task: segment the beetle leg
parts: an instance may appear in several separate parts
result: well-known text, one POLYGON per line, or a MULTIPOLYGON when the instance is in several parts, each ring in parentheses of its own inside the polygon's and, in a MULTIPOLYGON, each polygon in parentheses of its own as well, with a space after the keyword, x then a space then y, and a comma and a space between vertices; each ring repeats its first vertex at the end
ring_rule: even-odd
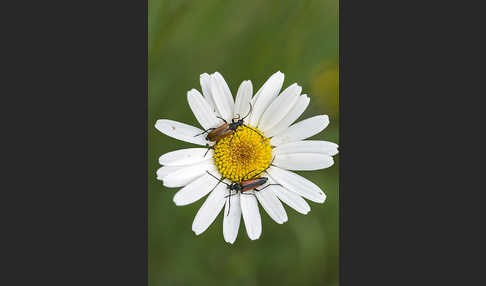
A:
MULTIPOLYGON (((242 193, 242 195, 252 195, 257 199, 258 199, 255 194, 254 192, 250 193, 242 193)), ((259 190, 255 188, 255 189, 252 190, 260 191, 259 190)))
POLYGON ((232 146, 231 143, 233 139, 233 138, 237 133, 238 132, 234 131, 229 143, 230 146, 232 146))
MULTIPOLYGON (((271 164, 270 162, 269 166, 274 166, 272 165, 275 159, 275 154, 274 157, 272 159, 271 164)), ((267 168, 268 168, 268 167, 267 166, 267 168)))
POLYGON ((213 130, 216 128, 210 128, 201 133, 193 136, 196 137, 206 133, 208 133, 208 131, 213 130))
MULTIPOLYGON (((229 216, 231 205, 231 197, 228 198, 229 202, 228 200, 229 204, 227 217, 228 216, 229 216)), ((231 196, 231 189, 229 192, 231 196)))
POLYGON ((228 209, 227 216, 229 216, 231 205, 231 196, 230 198, 231 194, 231 190, 229 190, 229 195, 227 196, 228 198, 228 209))
POLYGON ((254 189, 257 191, 261 191, 268 187, 269 186, 276 185, 283 186, 280 184, 269 184, 267 185, 261 189, 254 189))
POLYGON ((209 146, 204 156, 205 158, 206 156, 209 151, 210 150, 215 148, 212 146, 206 145, 209 146))

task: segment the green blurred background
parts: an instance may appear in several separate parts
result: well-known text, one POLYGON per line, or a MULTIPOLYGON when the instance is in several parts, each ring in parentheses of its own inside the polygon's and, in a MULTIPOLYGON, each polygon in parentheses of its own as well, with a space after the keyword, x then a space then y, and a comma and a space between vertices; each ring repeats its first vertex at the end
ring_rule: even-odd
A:
POLYGON ((156 178, 159 156, 167 152, 197 146, 167 137, 153 128, 157 119, 166 118, 198 126, 186 100, 186 92, 193 88, 200 90, 199 74, 219 71, 225 78, 234 96, 241 82, 248 79, 252 81, 254 93, 278 69, 285 74, 284 88, 296 81, 311 98, 309 107, 300 119, 320 114, 329 114, 331 123, 329 127, 311 139, 327 140, 339 143, 338 82, 338 0, 308 1, 224 1, 220 0, 182 1, 149 0, 149 51, 148 148, 149 218, 149 285, 338 285, 339 243, 339 216, 338 183, 339 155, 335 157, 335 165, 325 170, 298 172, 318 185, 328 194, 325 204, 310 203, 311 213, 303 215, 285 206, 289 221, 279 226, 261 209, 263 232, 259 240, 251 241, 247 236, 243 221, 235 245, 223 241, 221 213, 207 231, 197 237, 191 230, 192 220, 205 199, 184 207, 176 207, 172 200, 177 189, 166 189, 156 178))

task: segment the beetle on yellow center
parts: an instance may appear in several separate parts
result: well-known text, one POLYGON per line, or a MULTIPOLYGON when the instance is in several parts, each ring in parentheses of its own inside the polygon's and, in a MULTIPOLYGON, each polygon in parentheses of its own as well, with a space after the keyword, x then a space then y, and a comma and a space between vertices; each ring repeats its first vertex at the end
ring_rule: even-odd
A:
POLYGON ((206 140, 213 142, 216 142, 230 135, 233 135, 237 129, 241 126, 243 126, 250 129, 258 134, 264 139, 262 135, 252 128, 244 124, 244 120, 251 114, 252 106, 250 102, 250 109, 247 115, 240 119, 238 114, 238 117, 231 120, 231 122, 227 122, 223 117, 217 116, 217 117, 225 122, 224 124, 218 127, 214 128, 210 128, 199 134, 195 135, 195 137, 207 133, 206 140))

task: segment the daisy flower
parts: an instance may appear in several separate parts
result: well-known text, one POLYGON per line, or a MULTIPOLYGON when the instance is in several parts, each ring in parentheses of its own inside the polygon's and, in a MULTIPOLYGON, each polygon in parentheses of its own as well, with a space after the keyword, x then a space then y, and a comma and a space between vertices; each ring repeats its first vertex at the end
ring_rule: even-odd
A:
POLYGON ((273 74, 253 96, 252 81, 243 81, 240 86, 234 99, 228 86, 221 74, 217 72, 210 75, 205 73, 200 76, 202 94, 194 88, 187 93, 188 104, 202 129, 167 119, 159 119, 155 125, 156 129, 168 136, 204 147, 178 150, 164 154, 158 160, 162 166, 157 172, 157 179, 163 181, 164 186, 172 188, 183 187, 174 196, 173 200, 177 206, 188 205, 208 195, 195 217, 192 228, 196 235, 203 233, 212 223, 224 207, 223 235, 226 242, 232 243, 236 240, 242 216, 249 238, 253 240, 258 239, 262 232, 262 226, 258 202, 272 219, 280 225, 289 219, 281 202, 305 215, 311 210, 305 199, 322 204, 327 197, 316 184, 289 170, 316 170, 331 167, 334 162, 332 157, 338 153, 338 144, 325 141, 305 140, 326 128, 329 123, 328 115, 316 116, 294 123, 309 105, 310 100, 307 95, 301 94, 302 88, 294 83, 280 93, 284 79, 284 74, 280 72, 273 74), (235 133, 215 142, 208 141, 204 130, 216 128, 234 119, 243 119, 245 126, 239 126, 235 133), (242 193, 229 190, 227 185, 254 177, 267 177, 266 183, 253 190, 242 193), (217 181, 223 177, 222 184, 217 181))

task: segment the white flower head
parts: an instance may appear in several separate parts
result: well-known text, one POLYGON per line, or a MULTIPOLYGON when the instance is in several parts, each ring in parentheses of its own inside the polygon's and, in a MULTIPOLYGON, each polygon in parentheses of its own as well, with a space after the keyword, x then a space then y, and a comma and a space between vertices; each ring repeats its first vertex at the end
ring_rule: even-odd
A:
POLYGON ((334 162, 332 157, 338 153, 338 144, 325 141, 304 140, 326 129, 329 122, 328 115, 321 115, 309 118, 293 124, 301 115, 309 104, 310 100, 307 95, 301 94, 302 88, 294 83, 280 93, 284 79, 284 74, 280 72, 273 74, 253 96, 252 81, 242 81, 234 101, 229 87, 220 73, 216 72, 210 75, 205 73, 199 76, 203 94, 195 89, 190 90, 187 94, 188 103, 202 129, 167 119, 159 119, 154 126, 163 133, 176 139, 196 144, 205 147, 184 149, 167 153, 158 158, 162 166, 157 172, 157 179, 162 180, 165 187, 184 187, 175 194, 173 201, 179 206, 190 204, 208 195, 205 201, 197 213, 192 225, 192 230, 198 235, 205 231, 212 223, 224 207, 223 235, 226 242, 232 243, 236 240, 242 216, 249 238, 253 240, 260 238, 262 228, 258 202, 273 220, 280 224, 285 223, 288 218, 281 201, 302 214, 308 214, 310 207, 304 198, 317 203, 323 203, 327 197, 316 184, 289 170, 316 170, 331 167, 334 162), (234 130, 227 129, 229 126, 238 127, 234 130))

